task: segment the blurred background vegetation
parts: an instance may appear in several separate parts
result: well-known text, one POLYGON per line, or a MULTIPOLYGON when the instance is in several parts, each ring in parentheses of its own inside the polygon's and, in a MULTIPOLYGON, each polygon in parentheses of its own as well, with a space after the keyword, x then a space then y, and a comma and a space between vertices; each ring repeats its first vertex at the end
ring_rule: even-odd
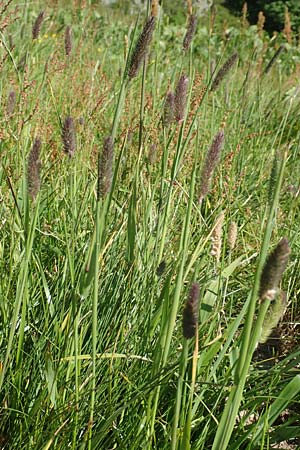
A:
MULTIPOLYGON (((299 34, 300 22, 300 0, 253 0, 246 2, 243 0, 194 0, 193 3, 196 9, 202 12, 207 10, 211 6, 217 7, 222 13, 224 19, 231 21, 230 16, 241 17, 243 8, 247 10, 247 19, 250 24, 256 24, 258 19, 259 12, 262 11, 265 17, 265 22, 264 26, 265 30, 272 34, 275 31, 282 31, 287 21, 290 21, 290 25, 294 33, 299 34)), ((186 21, 186 0, 161 0, 160 2, 163 6, 165 11, 170 18, 170 22, 180 24, 186 21)), ((141 8, 146 5, 147 0, 101 0, 105 5, 109 5, 113 8, 121 10, 126 14, 130 12, 136 12, 141 8)))

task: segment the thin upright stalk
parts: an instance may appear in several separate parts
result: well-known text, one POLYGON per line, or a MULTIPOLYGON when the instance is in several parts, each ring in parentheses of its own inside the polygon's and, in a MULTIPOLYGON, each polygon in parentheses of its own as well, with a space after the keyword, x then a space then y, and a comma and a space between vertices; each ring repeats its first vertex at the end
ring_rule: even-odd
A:
POLYGON ((97 326, 98 322, 97 318, 98 312, 99 279, 99 257, 101 237, 100 214, 102 203, 103 202, 98 199, 96 206, 96 221, 95 228, 96 232, 95 237, 95 249, 94 272, 93 294, 92 313, 92 387, 90 405, 89 433, 89 439, 88 446, 89 450, 92 450, 92 430, 94 418, 95 399, 96 389, 96 372, 97 350, 97 341, 98 335, 97 326))

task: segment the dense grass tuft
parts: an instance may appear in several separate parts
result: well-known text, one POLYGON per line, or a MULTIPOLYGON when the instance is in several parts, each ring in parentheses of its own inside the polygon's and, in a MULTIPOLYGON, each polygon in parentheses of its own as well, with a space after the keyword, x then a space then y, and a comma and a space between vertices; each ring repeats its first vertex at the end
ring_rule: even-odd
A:
POLYGON ((299 447, 299 394, 300 390, 299 313, 300 225, 299 214, 299 85, 300 51, 293 39, 280 33, 270 37, 262 29, 231 17, 225 24, 222 7, 217 5, 200 16, 199 2, 181 2, 187 17, 168 16, 175 3, 160 6, 157 1, 147 2, 138 15, 124 15, 130 5, 125 2, 106 6, 101 2, 50 2, 45 13, 39 13, 44 5, 29 1, 15 5, 9 0, 1 8, 1 47, 0 214, 0 448, 4 450, 126 449, 223 450, 278 448, 288 444, 292 450, 299 447))

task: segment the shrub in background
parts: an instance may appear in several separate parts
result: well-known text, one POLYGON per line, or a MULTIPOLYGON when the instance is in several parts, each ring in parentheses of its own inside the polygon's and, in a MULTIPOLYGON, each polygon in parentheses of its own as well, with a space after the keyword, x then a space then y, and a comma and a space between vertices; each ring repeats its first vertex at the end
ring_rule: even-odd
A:
MULTIPOLYGON (((265 28, 268 32, 277 31, 282 31, 284 27, 285 13, 286 8, 287 8, 291 17, 291 24, 294 31, 297 32, 300 26, 300 2, 291 0, 280 0, 276 1, 270 0, 252 0, 247 2, 248 10, 248 18, 251 23, 256 23, 259 11, 263 11, 266 18, 265 28)), ((236 14, 240 14, 245 0, 225 0, 224 5, 236 14)))

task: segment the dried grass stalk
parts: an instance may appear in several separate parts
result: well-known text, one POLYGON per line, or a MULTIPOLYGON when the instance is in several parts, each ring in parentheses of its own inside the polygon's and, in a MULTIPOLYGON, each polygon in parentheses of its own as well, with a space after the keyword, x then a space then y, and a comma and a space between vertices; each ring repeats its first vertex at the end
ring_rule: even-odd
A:
POLYGON ((228 236, 227 240, 229 248, 232 251, 235 247, 237 239, 238 229, 236 222, 232 221, 229 226, 228 232, 228 236))

